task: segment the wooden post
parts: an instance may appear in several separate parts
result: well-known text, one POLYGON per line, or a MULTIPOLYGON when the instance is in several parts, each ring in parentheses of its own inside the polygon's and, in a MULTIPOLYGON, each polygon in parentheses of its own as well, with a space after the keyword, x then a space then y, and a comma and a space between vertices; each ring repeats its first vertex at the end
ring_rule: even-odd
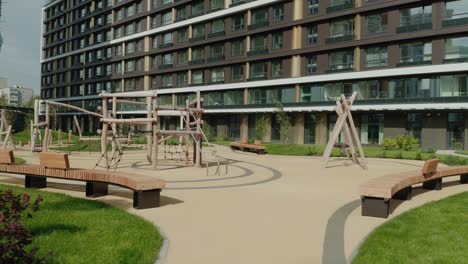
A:
MULTIPOLYGON (((5 111, 3 108, 0 113, 0 132, 3 132, 5 128, 5 111)), ((0 134, 0 141, 4 140, 3 139, 3 134, 0 134)))
POLYGON ((153 131, 152 156, 152 166, 153 170, 157 170, 158 156, 158 121, 157 102, 157 97, 154 97, 152 101, 153 116, 154 120, 152 124, 153 131))
POLYGON ((68 133, 68 144, 71 144, 72 140, 72 130, 69 130, 68 133))
POLYGON ((39 133, 38 132, 38 128, 34 126, 33 128, 33 124, 35 124, 39 123, 39 100, 37 99, 35 99, 34 104, 34 119, 31 125, 32 130, 31 143, 31 152, 34 152, 37 138, 39 133))
MULTIPOLYGON (((188 132, 190 131, 190 114, 188 110, 189 108, 189 101, 187 98, 186 103, 186 109, 185 120, 186 118, 185 130, 188 132)), ((185 135, 186 143, 186 154, 185 152, 186 158, 186 163, 190 162, 189 161, 189 150, 188 152, 190 137, 188 133, 187 133, 186 137, 185 135)), ((193 151, 196 152, 195 145, 194 143, 193 147, 193 151)), ((194 159, 193 159, 194 161, 196 160, 194 159)))
POLYGON ((60 145, 62 144, 62 131, 60 128, 58 131, 57 144, 60 145))
POLYGON ((196 107, 198 111, 195 115, 196 117, 196 121, 195 119, 196 125, 196 132, 197 132, 195 136, 196 140, 196 146, 197 151, 196 160, 196 166, 197 168, 201 166, 202 159, 201 155, 202 155, 201 133, 201 124, 200 120, 201 116, 200 109, 201 111, 201 94, 198 90, 196 94, 197 98, 196 107))
POLYGON ((75 124, 76 125, 80 140, 82 137, 82 133, 79 122, 76 116, 77 115, 73 116, 75 124))
POLYGON ((34 152, 34 146, 35 142, 34 129, 33 125, 34 123, 32 119, 30 122, 30 136, 31 134, 30 140, 30 144, 31 152, 34 152))
POLYGON ((349 106, 346 100, 346 99, 343 94, 342 96, 342 100, 345 100, 344 108, 345 114, 347 114, 351 129, 352 134, 357 145, 361 159, 360 164, 364 169, 367 169, 367 161, 366 161, 364 152, 357 132, 354 123, 353 117, 352 117, 350 108, 352 105, 357 95, 355 91, 350 99, 349 106))
POLYGON ((12 127, 11 124, 9 127, 8 125, 7 133, 5 137, 5 139, 3 143, 3 150, 6 150, 7 146, 8 143, 11 135, 10 135, 12 127))
POLYGON ((49 111, 49 105, 46 101, 45 109, 46 107, 45 114, 45 126, 43 142, 43 151, 46 152, 47 152, 48 147, 49 135, 49 124, 50 120, 49 111))
MULTIPOLYGON (((106 169, 109 169, 109 165, 108 160, 106 144, 107 146, 107 139, 108 123, 103 121, 102 125, 101 138, 101 155, 106 165, 106 169)), ((102 113, 103 117, 108 117, 108 113, 107 109, 108 99, 107 97, 103 97, 102 100, 102 113)))
MULTIPOLYGON (((153 142, 152 135, 152 123, 150 122, 148 122, 146 126, 146 130, 147 148, 147 160, 152 163, 152 140, 153 142)), ((146 100, 146 104, 147 118, 151 118, 152 116, 152 111, 154 110, 152 107, 152 99, 151 97, 147 97, 146 100)), ((157 145, 157 141, 153 143, 157 145)))

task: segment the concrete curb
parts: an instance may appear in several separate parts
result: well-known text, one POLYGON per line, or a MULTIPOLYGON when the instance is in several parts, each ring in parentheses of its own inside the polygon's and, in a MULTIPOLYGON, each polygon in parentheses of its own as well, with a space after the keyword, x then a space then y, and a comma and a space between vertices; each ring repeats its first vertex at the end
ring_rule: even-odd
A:
POLYGON ((156 264, 163 264, 165 259, 166 258, 169 246, 169 240, 167 236, 162 230, 160 226, 156 224, 154 224, 159 233, 162 237, 163 238, 163 242, 161 247, 159 251, 158 257, 155 263, 156 264))

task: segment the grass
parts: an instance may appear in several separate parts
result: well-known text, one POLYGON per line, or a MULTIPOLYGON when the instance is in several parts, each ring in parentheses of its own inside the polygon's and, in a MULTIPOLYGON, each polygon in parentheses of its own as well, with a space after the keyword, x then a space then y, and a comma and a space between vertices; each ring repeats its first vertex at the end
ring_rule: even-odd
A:
POLYGON ((390 263, 422 263, 426 264, 435 263, 466 263, 468 255, 468 238, 467 234, 468 226, 468 206, 468 191, 439 201, 433 202, 407 212, 397 217, 377 228, 362 245, 352 264, 369 263, 377 263, 381 264, 390 263))
MULTIPOLYGON (((26 129, 26 130, 13 134, 14 144, 18 144, 20 140, 23 144, 27 144, 31 139, 31 134, 30 129, 26 129)), ((53 142, 56 143, 58 138, 58 131, 52 130, 51 129, 52 133, 53 142)), ((68 141, 68 132, 62 132, 62 141, 65 143, 69 142, 68 141)), ((77 135, 72 135, 72 143, 74 143, 78 142, 79 136, 77 135)), ((41 135, 44 135, 44 131, 45 130, 41 129, 41 135)))
POLYGON ((16 187, 0 185, 0 191, 10 189, 16 194, 27 192, 34 200, 39 193, 45 198, 38 212, 34 214, 33 218, 25 220, 26 226, 33 234, 33 247, 39 247, 38 255, 43 256, 52 251, 53 255, 50 263, 154 263, 162 243, 162 238, 153 224, 137 216, 128 213, 122 210, 99 202, 75 198, 66 195, 44 192, 16 187))
POLYGON ((456 150, 455 153, 464 155, 468 155, 468 151, 460 150, 456 150))

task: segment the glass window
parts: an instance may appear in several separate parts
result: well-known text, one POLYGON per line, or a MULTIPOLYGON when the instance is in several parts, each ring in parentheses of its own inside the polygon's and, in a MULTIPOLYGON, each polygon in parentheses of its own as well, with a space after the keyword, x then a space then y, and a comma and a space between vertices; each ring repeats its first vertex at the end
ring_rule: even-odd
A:
POLYGON ((185 72, 177 74, 177 84, 179 87, 183 87, 188 85, 188 74, 185 72))
POLYGON ((370 15, 366 16, 365 19, 366 33, 377 33, 384 32, 388 30, 388 13, 381 13, 383 14, 378 14, 370 15))
POLYGON ((317 31, 317 26, 315 25, 311 26, 310 25, 307 29, 307 40, 308 44, 312 44, 317 43, 318 36, 317 31))
POLYGON ((134 33, 135 32, 135 28, 133 23, 126 25, 125 28, 125 35, 130 35, 134 33))
POLYGON ((172 11, 168 11, 168 12, 162 14, 162 25, 167 25, 172 23, 172 11))
POLYGON ((278 5, 273 7, 273 22, 278 22, 283 20, 284 18, 284 5, 278 5))
POLYGON ((406 133, 407 135, 411 134, 416 138, 420 139, 421 137, 422 126, 423 114, 421 113, 407 113, 406 126, 406 133))
POLYGON ((273 61, 272 64, 272 78, 282 78, 283 72, 282 61, 273 61))
POLYGON ((192 6, 192 16, 198 16, 203 14, 204 12, 204 5, 203 1, 198 1, 200 2, 193 3, 192 6))
POLYGON ((193 37, 198 37, 205 36, 205 25, 203 24, 196 24, 198 25, 194 25, 192 29, 192 33, 193 37))
POLYGON ((445 40, 445 59, 448 60, 453 59, 468 58, 468 37, 461 37, 457 38, 449 38, 445 40))
POLYGON ((225 30, 224 20, 215 20, 217 21, 213 21, 211 27, 212 25, 212 33, 224 32, 225 30))
POLYGON ((158 47, 157 36, 153 36, 155 37, 152 37, 152 49, 156 49, 158 47))
POLYGON ((267 9, 260 9, 252 11, 251 20, 251 24, 260 24, 267 23, 268 17, 268 13, 267 9))
POLYGON ((204 60, 205 56, 204 55, 204 47, 200 47, 198 48, 194 48, 192 51, 192 61, 197 60, 204 60))
POLYGON ((242 56, 244 55, 244 41, 242 40, 235 40, 237 41, 233 41, 231 45, 231 52, 232 52, 231 56, 233 57, 242 56))
POLYGON ((186 6, 182 6, 184 7, 177 8, 176 11, 176 16, 177 20, 183 20, 187 18, 187 10, 186 6))
POLYGON ((309 15, 316 14, 318 11, 319 0, 308 0, 308 11, 309 15))
POLYGON ((447 135, 448 147, 450 149, 464 149, 464 138, 465 124, 464 113, 448 113, 447 135))
POLYGON ((162 0, 162 5, 168 5, 173 3, 173 0, 162 0))
POLYGON ((179 44, 180 42, 184 42, 188 40, 188 32, 187 28, 183 28, 178 31, 178 40, 179 44))
POLYGON ((231 69, 232 75, 232 80, 235 81, 240 81, 244 80, 244 76, 243 65, 233 65, 231 69))
POLYGON ((172 65, 173 63, 173 56, 170 52, 169 54, 164 54, 163 57, 163 65, 172 65))
POLYGON ((216 44, 211 47, 211 57, 224 57, 224 45, 222 44, 216 44))
POLYGON ((272 47, 274 49, 281 49, 283 46, 283 32, 276 32, 278 33, 273 33, 272 38, 273 38, 273 42, 272 47))
POLYGON ((178 54, 178 64, 187 64, 188 60, 188 58, 187 51, 179 51, 178 54))
POLYGON ((204 78, 203 70, 196 70, 192 72, 192 84, 202 84, 204 83, 204 79, 203 76, 204 78))
POLYGON ((173 43, 173 34, 172 32, 170 33, 165 33, 163 36, 163 42, 164 44, 168 44, 173 43))
POLYGON ((400 19, 400 25, 403 26, 419 24, 427 23, 431 23, 432 21, 432 8, 433 7, 430 5, 419 7, 410 8, 401 10, 400 19))
POLYGON ((210 0, 210 6, 211 10, 216 10, 223 9, 224 7, 224 0, 210 0))
POLYGON ((419 62, 430 61, 432 57, 431 58, 432 52, 432 44, 430 43, 425 43, 420 42, 416 43, 400 44, 400 56, 401 54, 400 60, 402 63, 413 62, 419 62))
POLYGON ((362 114, 361 117, 361 144, 381 144, 383 140, 384 134, 384 114, 362 114))
POLYGON ((371 48, 367 48, 365 51, 365 63, 366 67, 371 67, 386 66, 388 63, 387 56, 388 58, 387 47, 373 47, 371 48))
POLYGON ((465 0, 446 0, 445 2, 445 6, 446 14, 445 12, 446 19, 455 19, 464 18, 468 17, 468 2, 465 0))
POLYGON ((259 50, 263 50, 267 49, 267 37, 265 36, 254 36, 256 37, 252 37, 251 42, 251 50, 254 51, 259 50))
POLYGON ((211 81, 214 82, 224 82, 224 69, 222 68, 216 68, 211 70, 211 81))
POLYGON ((243 29, 244 27, 244 15, 237 15, 232 18, 232 31, 238 31, 243 29))
POLYGON ((133 5, 131 5, 127 7, 125 11, 126 11, 126 17, 129 17, 134 15, 135 13, 135 6, 133 5))
POLYGON ((354 19, 347 19, 349 20, 344 20, 333 22, 330 25, 330 37, 339 37, 343 36, 354 35, 354 19))
POLYGON ((331 53, 329 56, 329 60, 330 70, 353 69, 354 58, 354 54, 352 50, 348 50, 350 51, 343 51, 331 53))
POLYGON ((307 72, 308 74, 315 73, 317 70, 317 56, 313 55, 312 56, 308 56, 306 60, 307 62, 307 72))
POLYGON ((250 66, 250 79, 266 79, 267 75, 267 63, 259 62, 261 63, 252 63, 250 66))
POLYGON ((162 80, 162 87, 166 88, 171 87, 173 86, 172 79, 172 75, 163 75, 162 80))
POLYGON ((303 102, 308 102, 323 101, 322 97, 323 95, 323 91, 322 86, 314 85, 310 86, 305 86, 301 88, 301 95, 300 101, 303 102))

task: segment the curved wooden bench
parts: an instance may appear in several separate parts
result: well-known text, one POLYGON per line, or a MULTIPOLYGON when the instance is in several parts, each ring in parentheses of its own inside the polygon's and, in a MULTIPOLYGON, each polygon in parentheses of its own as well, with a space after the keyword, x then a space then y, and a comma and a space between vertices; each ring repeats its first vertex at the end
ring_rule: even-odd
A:
POLYGON ((103 196, 108 194, 108 184, 116 185, 122 187, 133 190, 133 207, 137 209, 142 209, 155 207, 159 206, 160 191, 165 187, 165 181, 148 176, 131 173, 113 172, 97 170, 70 168, 68 154, 43 152, 39 154, 40 165, 26 164, 14 164, 13 151, 0 151, 0 172, 4 172, 25 175, 25 188, 46 188, 48 177, 60 179, 82 181, 86 181, 86 197, 96 197, 103 196))
POLYGON ((362 207, 362 216, 382 217, 386 218, 389 214, 389 204, 391 199, 406 200, 410 200, 412 192, 412 185, 418 184, 422 183, 424 189, 435 190, 442 190, 442 178, 459 175, 461 184, 468 183, 468 166, 451 167, 436 169, 440 160, 434 159, 425 162, 422 170, 418 170, 382 176, 370 180, 364 183, 359 186, 359 194, 361 195, 362 207))
POLYGON ((244 151, 248 150, 249 151, 253 151, 257 153, 258 154, 265 154, 265 150, 268 149, 264 146, 262 146, 262 141, 260 140, 256 140, 255 139, 254 144, 248 144, 247 140, 245 139, 243 139, 239 142, 231 142, 230 145, 231 149, 239 149, 244 151))

